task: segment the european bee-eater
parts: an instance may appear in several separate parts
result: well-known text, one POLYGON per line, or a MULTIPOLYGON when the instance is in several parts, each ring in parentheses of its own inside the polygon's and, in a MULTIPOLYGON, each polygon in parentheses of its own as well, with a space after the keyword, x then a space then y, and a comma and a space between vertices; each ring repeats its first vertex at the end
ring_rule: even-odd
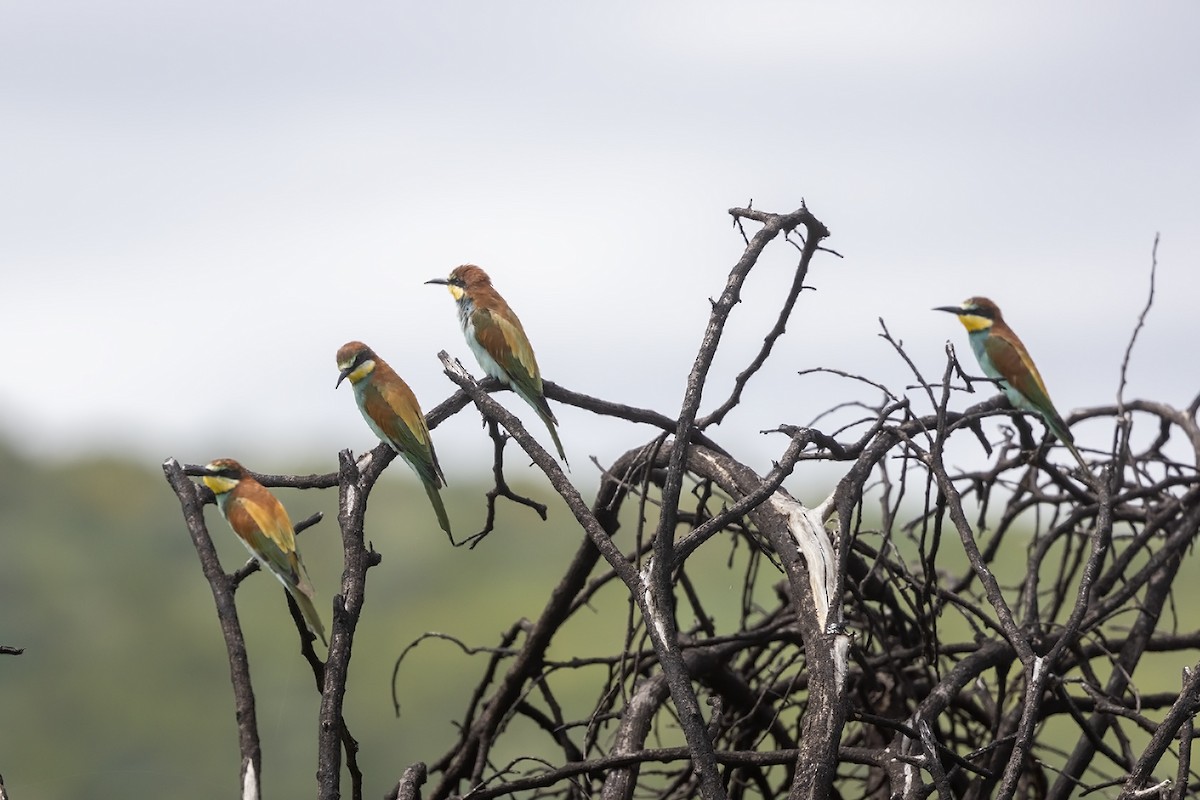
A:
POLYGON ((337 353, 337 365, 340 371, 337 386, 346 378, 350 380, 360 412, 373 432, 384 442, 391 446, 409 465, 421 481, 433 506, 440 526, 454 542, 447 513, 438 490, 446 483, 434 450, 429 429, 416 397, 404 380, 363 342, 353 341, 342 346, 337 353))
POLYGON ((446 285, 457 304, 459 320, 469 346, 485 373, 511 388, 536 411, 547 427, 563 462, 567 460, 556 430, 557 421, 544 396, 542 379, 533 350, 518 317, 493 287, 490 278, 484 270, 474 265, 465 265, 454 268, 448 278, 431 279, 426 283, 446 285))
POLYGON ((225 458, 211 461, 205 468, 211 473, 201 479, 215 494, 219 509, 241 542, 265 570, 275 576, 295 600, 311 632, 327 644, 324 629, 313 602, 314 592, 297 547, 292 523, 282 504, 235 460, 225 458))
POLYGON ((958 306, 938 307, 934 309, 955 314, 968 331, 971 346, 981 368, 988 377, 997 379, 1013 407, 1023 411, 1036 413, 1042 418, 1048 428, 1070 451, 1087 473, 1090 469, 1075 446, 1073 436, 1054 406, 1039 372, 1023 343, 1005 322, 998 306, 986 297, 971 297, 958 306))

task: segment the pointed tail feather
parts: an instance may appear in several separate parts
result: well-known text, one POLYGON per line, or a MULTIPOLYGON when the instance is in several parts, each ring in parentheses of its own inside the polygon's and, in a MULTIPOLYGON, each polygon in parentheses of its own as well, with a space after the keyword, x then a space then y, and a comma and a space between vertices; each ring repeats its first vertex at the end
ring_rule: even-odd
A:
POLYGON ((328 647, 328 643, 323 625, 311 597, 300 589, 289 592, 299 608, 309 630, 315 635, 328 647))
POLYGON ((1055 413, 1042 415, 1049 431, 1066 446, 1086 474, 1092 476, 1091 469, 1075 445, 1073 435, 1067 427, 1065 421, 1055 413))
POLYGON ((1077 461, 1080 466, 1086 474, 1091 475, 1091 467, 1087 464, 1079 451, 1071 440, 1063 439, 1059 438, 1067 447, 1077 461))
POLYGON ((552 416, 548 417, 539 411, 539 415, 543 420, 547 427, 555 445, 559 456, 563 463, 569 469, 569 463, 566 458, 564 450, 556 430, 556 422, 552 416))
POLYGON ((556 429, 557 421, 545 397, 540 394, 534 395, 516 382, 512 382, 511 387, 524 401, 534 409, 545 424, 550 433, 560 458, 569 471, 569 463, 567 459, 556 429))
POLYGON ((433 481, 423 480, 424 487, 435 512, 440 526, 450 539, 451 543, 457 546, 453 537, 447 512, 440 496, 439 490, 437 486, 433 481))

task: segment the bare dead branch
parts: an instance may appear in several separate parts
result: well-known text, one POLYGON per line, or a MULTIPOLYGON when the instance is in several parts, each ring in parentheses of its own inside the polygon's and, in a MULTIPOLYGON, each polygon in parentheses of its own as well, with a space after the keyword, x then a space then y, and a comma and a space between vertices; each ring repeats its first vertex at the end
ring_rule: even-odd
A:
MULTIPOLYGON (((879 389, 878 401, 833 399, 808 427, 772 422, 770 432, 787 436, 773 468, 761 475, 737 460, 712 433, 766 366, 804 290, 811 260, 829 231, 804 208, 788 215, 746 208, 729 211, 745 247, 712 306, 677 415, 632 407, 546 383, 546 396, 598 416, 651 426, 651 439, 608 464, 595 461, 600 484, 590 508, 552 455, 490 394, 503 388, 490 378, 476 383, 460 364, 438 354, 455 391, 428 415, 430 427, 474 404, 489 427, 495 461, 484 532, 492 530, 500 497, 547 511, 513 492, 503 477, 503 456, 509 438, 522 448, 568 507, 581 542, 537 616, 517 619, 480 645, 453 633, 422 635, 398 656, 392 676, 397 713, 411 648, 437 638, 481 666, 457 713, 458 738, 444 754, 407 767, 388 797, 487 798, 518 794, 550 798, 825 798, 999 798, 1150 795, 1184 795, 1191 776, 1192 717, 1200 708, 1200 664, 1185 674, 1182 692, 1153 685, 1142 665, 1149 653, 1179 653, 1200 647, 1200 637, 1171 593, 1200 532, 1200 394, 1185 408, 1123 395, 1134 343, 1152 304, 1157 255, 1152 253, 1150 297, 1125 352, 1116 404, 1076 409, 1069 418, 1114 431, 1104 470, 1081 485, 1034 436, 1035 428, 988 379, 969 377, 948 345, 943 374, 931 381, 881 319, 881 333, 913 377, 902 390, 832 368, 820 370, 879 389), (704 417, 697 411, 708 373, 743 287, 768 246, 792 246, 800 253, 789 293, 771 311, 774 323, 724 399, 704 417), (625 627, 601 653, 584 656, 549 648, 593 627, 597 607, 615 608, 625 627), (518 758, 505 746, 512 727, 532 731, 540 745, 518 758), (570 695, 590 675, 590 707, 570 695), (833 494, 813 497, 814 486, 829 486, 833 494), (725 564, 714 586, 711 563, 725 564)), ((379 557, 365 547, 362 514, 373 483, 395 455, 383 445, 355 460, 345 451, 334 474, 259 476, 265 485, 339 489, 339 520, 346 559, 326 664, 300 639, 321 693, 318 782, 322 797, 334 797, 343 756, 359 798, 363 782, 342 710, 347 666, 368 569, 379 557)), ((195 539, 206 497, 177 464, 167 471, 195 539)), ((219 613, 250 568, 226 576, 214 566, 219 613)))
POLYGON ((357 743, 350 734, 342 714, 353 642, 365 600, 367 570, 381 562, 381 557, 365 544, 365 517, 368 498, 379 473, 364 474, 348 449, 339 453, 339 506, 338 521, 342 536, 344 566, 340 593, 333 597, 333 623, 331 627, 328 658, 325 662, 319 712, 318 757, 317 779, 320 799, 333 800, 340 797, 341 755, 345 753, 352 780, 352 796, 357 800, 362 797, 362 776, 357 764, 357 743))
POLYGON ((257 727, 254 695, 251 683, 246 647, 234 600, 235 586, 230 576, 222 569, 203 517, 203 501, 196 484, 189 480, 183 467, 174 459, 169 459, 162 464, 165 476, 181 504, 184 520, 197 552, 203 572, 212 592, 229 660, 241 756, 239 784, 244 789, 243 794, 252 791, 254 797, 261 797, 261 745, 257 727))
POLYGON ((486 493, 487 511, 484 526, 479 532, 455 544, 455 546, 469 545, 468 549, 472 549, 490 533, 494 530, 497 498, 502 497, 533 509, 543 521, 547 520, 548 509, 545 505, 513 492, 505 479, 503 469, 503 452, 507 438, 500 430, 494 419, 486 419, 489 435, 494 444, 493 478, 495 487, 486 493))
MULTIPOLYGON (((696 427, 701 430, 720 423, 730 411, 739 404, 743 390, 749 381, 763 366, 771 354, 774 344, 783 334, 802 289, 813 257, 821 241, 830 234, 828 230, 810 215, 806 215, 798 224, 804 224, 810 233, 804 242, 791 286, 783 302, 774 325, 764 338, 761 348, 746 368, 736 376, 733 389, 729 397, 710 413, 696 422, 696 427)), ((730 214, 738 216, 733 209, 730 214)))
POLYGON ((1139 334, 1144 325, 1154 301, 1157 266, 1157 250, 1159 242, 1159 235, 1157 232, 1152 245, 1148 292, 1146 302, 1139 314, 1122 359, 1117 394, 1117 407, 1123 406, 1128 369, 1131 360, 1132 352, 1139 334))

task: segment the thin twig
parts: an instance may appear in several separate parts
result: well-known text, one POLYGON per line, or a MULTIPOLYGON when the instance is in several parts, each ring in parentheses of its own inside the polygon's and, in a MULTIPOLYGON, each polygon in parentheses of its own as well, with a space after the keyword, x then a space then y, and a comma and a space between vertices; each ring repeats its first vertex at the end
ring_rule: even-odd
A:
POLYGON ((1124 408, 1124 394, 1127 383, 1127 374, 1134 346, 1141 330, 1152 307, 1155 295, 1157 263, 1157 252, 1160 236, 1156 231, 1152 247, 1148 291, 1145 304, 1139 313, 1136 323, 1126 347, 1121 364, 1117 396, 1117 402, 1118 408, 1124 408))

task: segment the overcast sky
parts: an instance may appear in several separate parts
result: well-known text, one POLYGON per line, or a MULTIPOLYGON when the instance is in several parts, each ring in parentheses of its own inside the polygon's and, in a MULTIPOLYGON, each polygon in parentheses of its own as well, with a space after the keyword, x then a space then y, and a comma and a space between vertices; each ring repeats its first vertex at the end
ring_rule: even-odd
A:
MULTIPOLYGON (((880 316, 931 378, 941 374, 947 339, 968 353, 961 325, 928 309, 983 293, 998 301, 1033 353, 1061 410, 1113 401, 1123 349, 1146 295, 1153 235, 1161 231, 1157 300, 1135 357, 1129 393, 1183 405, 1200 389, 1196 355, 1200 240, 1200 9, 1195 3, 459 3, 163 2, 156 0, 4 3, 0 28, 0 342, 0 431, 28 452, 53 458, 117 449, 151 461, 237 456, 262 471, 287 471, 297 458, 374 444, 346 386, 335 392, 334 351, 349 338, 366 340, 408 380, 427 409, 452 392, 435 356, 445 348, 475 370, 445 288, 423 284, 466 261, 482 265, 523 320, 547 378, 579 391, 675 414, 710 305, 742 248, 726 210, 753 200, 756 208, 789 212, 805 199, 845 258, 818 257, 784 344, 716 437, 761 469, 784 443, 756 432, 783 422, 802 424, 839 401, 876 399, 859 385, 796 370, 827 365, 867 375, 902 391, 912 378, 877 333, 880 316)), ((781 247, 753 277, 717 364, 706 407, 719 401, 768 328, 795 259, 781 247)), ((580 476, 651 434, 559 407, 563 443, 580 476)), ((434 435, 447 473, 485 466, 491 453, 473 411, 442 425, 434 435)), ((499 397, 549 439, 513 395, 499 397)), ((1104 445, 1106 430, 1082 426, 1083 440, 1104 445)))

